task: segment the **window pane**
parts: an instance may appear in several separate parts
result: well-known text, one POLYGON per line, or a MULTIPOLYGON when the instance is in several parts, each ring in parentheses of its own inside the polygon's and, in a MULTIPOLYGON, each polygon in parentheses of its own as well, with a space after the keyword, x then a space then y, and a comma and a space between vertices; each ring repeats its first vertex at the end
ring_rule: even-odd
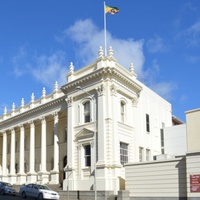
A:
POLYGON ((90 145, 86 145, 84 148, 85 153, 84 151, 85 155, 85 166, 91 166, 91 146, 90 145))
POLYGON ((122 165, 123 165, 128 162, 128 144, 124 143, 121 142, 120 145, 120 161, 122 165))
POLYGON ((87 123, 85 122, 90 122, 90 102, 86 102, 85 104, 84 102, 84 122, 87 123))
POLYGON ((149 132, 150 132, 150 123, 149 116, 150 115, 146 114, 146 131, 149 132))

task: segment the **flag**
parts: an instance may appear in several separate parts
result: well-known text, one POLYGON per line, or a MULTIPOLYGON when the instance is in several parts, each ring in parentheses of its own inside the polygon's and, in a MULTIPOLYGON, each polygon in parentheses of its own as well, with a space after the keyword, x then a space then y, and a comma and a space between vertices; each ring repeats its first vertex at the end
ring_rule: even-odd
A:
POLYGON ((105 9, 105 13, 109 13, 113 15, 118 12, 119 12, 119 9, 116 7, 108 6, 106 5, 105 9))

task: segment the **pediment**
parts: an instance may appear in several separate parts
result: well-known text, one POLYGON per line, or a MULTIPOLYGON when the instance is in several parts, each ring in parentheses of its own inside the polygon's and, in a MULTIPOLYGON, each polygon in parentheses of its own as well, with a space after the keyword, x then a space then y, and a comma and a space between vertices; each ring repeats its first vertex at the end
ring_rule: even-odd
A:
POLYGON ((94 131, 90 129, 84 128, 82 129, 77 133, 75 137, 77 141, 78 140, 83 139, 93 138, 94 134, 94 131))

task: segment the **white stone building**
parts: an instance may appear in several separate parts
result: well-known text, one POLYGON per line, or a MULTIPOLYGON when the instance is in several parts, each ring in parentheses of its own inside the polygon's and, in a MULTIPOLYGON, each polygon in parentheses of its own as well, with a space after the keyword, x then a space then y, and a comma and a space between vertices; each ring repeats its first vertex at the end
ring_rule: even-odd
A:
POLYGON ((14 184, 21 184, 31 182, 39 182, 53 184, 63 183, 63 189, 76 190, 94 190, 94 170, 96 170, 96 190, 114 191, 115 194, 119 189, 123 189, 125 184, 125 175, 124 164, 128 162, 137 162, 141 161, 152 160, 155 155, 161 154, 161 140, 160 133, 163 126, 167 127, 172 125, 172 115, 171 104, 143 84, 137 80, 137 76, 134 71, 134 66, 131 64, 129 71, 117 63, 110 48, 108 56, 104 56, 101 47, 99 51, 99 56, 95 62, 75 72, 74 67, 71 63, 66 83, 59 89, 57 83, 52 94, 47 95, 44 88, 40 99, 34 100, 34 93, 29 104, 25 105, 23 99, 19 108, 15 108, 15 104, 10 112, 5 109, 4 113, 0 118, 0 180, 8 181, 14 184))

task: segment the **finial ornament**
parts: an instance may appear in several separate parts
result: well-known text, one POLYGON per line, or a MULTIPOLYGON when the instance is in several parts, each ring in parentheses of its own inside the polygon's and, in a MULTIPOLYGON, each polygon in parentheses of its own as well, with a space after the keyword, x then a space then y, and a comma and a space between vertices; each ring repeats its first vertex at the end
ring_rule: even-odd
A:
POLYGON ((12 106, 12 111, 16 110, 15 109, 15 103, 13 103, 12 106))
POLYGON ((42 95, 44 98, 46 95, 46 90, 43 86, 42 95))
POLYGON ((7 114, 7 107, 5 105, 4 110, 4 114, 7 114))
POLYGON ((54 91, 58 91, 58 82, 56 81, 54 85, 54 91))
POLYGON ((70 62, 70 67, 69 65, 70 73, 72 73, 74 72, 74 67, 73 62, 70 62))
POLYGON ((24 98, 22 98, 21 103, 22 108, 23 107, 25 103, 24 98))
POLYGON ((35 98, 34 93, 32 93, 31 98, 31 102, 34 102, 35 98))
POLYGON ((108 53, 109 57, 112 58, 114 54, 114 52, 111 46, 110 47, 108 53))
POLYGON ((132 62, 130 65, 130 72, 134 72, 134 66, 132 62))
POLYGON ((101 45, 98 52, 99 56, 99 57, 103 57, 103 50, 101 45))

